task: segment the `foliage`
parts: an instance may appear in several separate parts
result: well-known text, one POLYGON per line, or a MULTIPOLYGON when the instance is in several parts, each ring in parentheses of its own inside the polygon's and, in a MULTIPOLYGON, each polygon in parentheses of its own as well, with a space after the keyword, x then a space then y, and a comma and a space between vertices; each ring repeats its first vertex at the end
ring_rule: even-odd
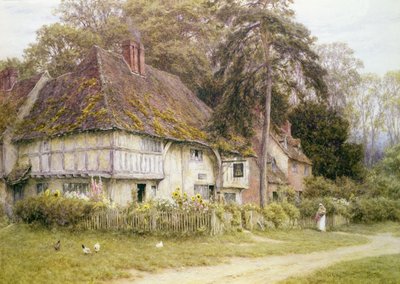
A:
POLYGON ((320 203, 322 203, 326 209, 326 215, 341 215, 348 218, 350 213, 349 208, 349 204, 350 204, 347 200, 343 199, 339 199, 330 197, 325 197, 323 198, 312 198, 308 199, 304 198, 301 202, 298 207, 300 211, 300 216, 304 218, 314 217, 318 209, 320 203))
POLYGON ((33 197, 30 197, 17 202, 15 206, 15 214, 25 222, 28 223, 39 223, 45 226, 50 227, 55 225, 64 226, 76 225, 80 221, 82 217, 89 216, 97 210, 107 207, 103 203, 87 201, 80 199, 63 197, 58 193, 49 194, 49 190, 45 194, 33 197))
POLYGON ((291 186, 287 185, 280 185, 277 190, 279 201, 284 202, 292 203, 296 202, 296 193, 295 189, 291 186))
POLYGON ((304 186, 303 197, 306 198, 329 197, 342 198, 350 200, 357 196, 361 195, 363 193, 361 185, 346 177, 337 178, 335 182, 331 180, 325 178, 321 176, 312 177, 308 177, 304 179, 304 186))
POLYGON ((334 180, 338 177, 344 176, 359 180, 364 177, 364 169, 362 164, 363 156, 362 146, 358 144, 346 143, 349 136, 349 123, 334 110, 328 108, 325 104, 309 101, 305 101, 294 108, 288 117, 293 124, 293 135, 301 140, 304 153, 313 160, 313 174, 317 176, 321 175, 334 180))
POLYGON ((266 221, 271 222, 274 224, 275 228, 278 228, 284 224, 284 222, 288 220, 288 216, 283 208, 280 204, 276 203, 270 203, 265 209, 264 207, 263 214, 264 216, 266 221))
POLYGON ((367 195, 371 197, 377 197, 381 196, 390 198, 395 199, 400 199, 400 176, 399 172, 400 162, 400 144, 386 150, 384 158, 377 164, 373 170, 371 170, 366 180, 365 186, 367 195))
POLYGON ((336 42, 332 43, 316 45, 315 49, 319 57, 319 61, 321 65, 327 72, 326 76, 324 78, 327 85, 328 95, 328 101, 329 106, 342 113, 342 112, 346 105, 348 97, 352 95, 360 82, 361 78, 359 71, 363 66, 362 61, 354 57, 354 51, 345 43, 336 42))
POLYGON ((288 217, 290 221, 294 222, 299 219, 300 215, 300 212, 298 208, 292 204, 287 202, 284 202, 280 203, 281 206, 288 217))
POLYGON ((351 204, 350 212, 352 221, 357 223, 359 222, 366 223, 386 221, 400 221, 400 200, 391 200, 384 197, 380 197, 376 198, 362 198, 358 199, 351 204))
POLYGON ((42 26, 37 32, 37 42, 29 45, 24 54, 26 64, 35 70, 42 72, 46 70, 53 76, 57 76, 72 71, 76 65, 80 63, 88 51, 94 44, 98 44, 100 40, 98 36, 92 33, 80 30, 70 26, 58 23, 42 26))

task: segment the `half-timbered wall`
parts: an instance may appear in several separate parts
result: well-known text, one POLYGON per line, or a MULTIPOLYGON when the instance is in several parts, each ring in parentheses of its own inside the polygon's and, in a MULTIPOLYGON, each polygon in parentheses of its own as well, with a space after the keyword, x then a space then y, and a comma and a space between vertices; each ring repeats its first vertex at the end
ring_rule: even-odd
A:
POLYGON ((25 163, 28 159, 32 166, 31 171, 31 175, 35 176, 72 175, 77 175, 82 174, 87 175, 110 176, 112 173, 112 132, 101 132, 97 133, 90 133, 80 134, 46 140, 37 141, 19 145, 19 162, 25 163))
POLYGON ((144 137, 122 132, 115 132, 114 135, 114 176, 118 178, 152 179, 163 179, 163 156, 162 158, 163 145, 162 141, 146 137, 144 137))

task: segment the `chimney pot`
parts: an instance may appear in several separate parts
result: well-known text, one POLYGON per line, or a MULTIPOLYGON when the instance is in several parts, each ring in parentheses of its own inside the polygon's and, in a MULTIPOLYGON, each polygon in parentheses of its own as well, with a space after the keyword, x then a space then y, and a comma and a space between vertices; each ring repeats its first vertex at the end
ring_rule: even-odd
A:
POLYGON ((16 82, 19 76, 19 74, 18 70, 14 68, 8 67, 0 72, 0 90, 5 91, 11 90, 16 82))
POLYGON ((144 49, 143 45, 132 40, 127 40, 122 43, 122 53, 125 60, 128 64, 132 72, 137 73, 141 75, 145 75, 145 58, 144 49))

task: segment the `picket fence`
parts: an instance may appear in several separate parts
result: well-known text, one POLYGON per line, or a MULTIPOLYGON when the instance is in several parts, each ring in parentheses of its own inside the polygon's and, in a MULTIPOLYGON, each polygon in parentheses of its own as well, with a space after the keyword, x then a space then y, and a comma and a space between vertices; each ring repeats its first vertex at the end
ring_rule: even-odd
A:
MULTIPOLYGON (((116 210, 106 210, 98 212, 91 216, 83 218, 79 223, 79 227, 88 230, 109 230, 130 231, 140 233, 185 234, 195 234, 204 233, 213 235, 217 235, 238 228, 244 228, 249 230, 265 228, 259 224, 265 224, 264 219, 261 214, 252 211, 246 212, 244 220, 239 224, 232 225, 232 214, 226 213, 218 218, 214 210, 206 212, 182 212, 178 211, 168 212, 152 211, 144 213, 138 212, 129 214, 116 210)), ((340 215, 327 215, 326 224, 327 229, 331 229, 349 223, 348 219, 340 215)), ((289 222, 282 227, 316 228, 316 224, 314 218, 304 218, 293 222, 289 222)))
POLYGON ((220 233, 221 229, 221 225, 217 224, 218 221, 214 212, 160 212, 156 211, 144 213, 139 212, 135 213, 127 214, 118 210, 108 210, 104 211, 100 211, 89 217, 84 217, 81 221, 79 225, 82 228, 90 230, 122 230, 143 233, 168 233, 193 234, 205 232, 205 233, 216 234, 220 233))

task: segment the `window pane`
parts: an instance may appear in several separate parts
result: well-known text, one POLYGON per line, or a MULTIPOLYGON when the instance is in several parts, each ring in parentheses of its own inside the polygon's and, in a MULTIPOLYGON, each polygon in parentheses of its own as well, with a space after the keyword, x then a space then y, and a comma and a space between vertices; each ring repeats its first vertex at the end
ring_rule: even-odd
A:
POLYGON ((227 204, 228 203, 236 203, 236 193, 224 193, 224 198, 227 204))
POLYGON ((233 164, 234 177, 242 177, 244 176, 243 169, 244 166, 243 163, 235 163, 237 164, 233 164))

